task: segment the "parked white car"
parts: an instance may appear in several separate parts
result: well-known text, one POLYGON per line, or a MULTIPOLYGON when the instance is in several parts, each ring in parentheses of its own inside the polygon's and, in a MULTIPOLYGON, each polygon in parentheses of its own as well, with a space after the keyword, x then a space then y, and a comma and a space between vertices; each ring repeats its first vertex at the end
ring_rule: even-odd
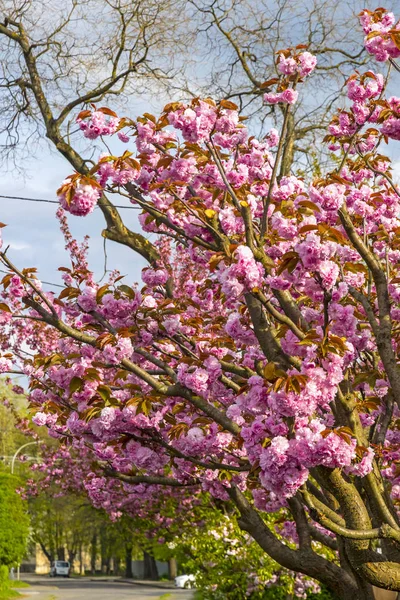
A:
POLYGON ((50 577, 62 576, 63 577, 69 577, 70 575, 70 563, 67 561, 55 561, 51 563, 50 573, 50 577))
POLYGON ((184 574, 184 575, 177 576, 175 579, 175 586, 178 588, 190 589, 194 587, 195 585, 195 579, 194 575, 189 574, 189 575, 184 574))

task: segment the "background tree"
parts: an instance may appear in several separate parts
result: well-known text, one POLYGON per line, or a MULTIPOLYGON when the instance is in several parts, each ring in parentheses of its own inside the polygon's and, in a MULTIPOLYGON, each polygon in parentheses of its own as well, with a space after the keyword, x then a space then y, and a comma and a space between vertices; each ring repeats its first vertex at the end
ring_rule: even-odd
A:
POLYGON ((175 11, 171 11, 171 3, 159 3, 152 0, 129 2, 125 0, 68 0, 55 10, 50 0, 2 0, 0 4, 2 73, 0 81, 2 149, 6 157, 11 157, 16 150, 26 151, 25 157, 47 136, 60 152, 66 149, 62 141, 76 140, 71 114, 78 107, 91 102, 101 102, 107 97, 115 97, 124 102, 133 95, 138 98, 147 92, 160 92, 170 79, 178 76, 179 68, 177 61, 186 39, 182 34, 186 16, 183 3, 174 3, 175 11))
POLYGON ((286 125, 284 150, 280 170, 281 175, 288 174, 293 162, 309 171, 318 170, 324 148, 320 143, 333 112, 343 101, 343 90, 347 79, 354 69, 360 68, 370 61, 369 55, 358 45, 356 36, 347 35, 348 22, 366 6, 362 1, 336 3, 334 7, 329 1, 306 2, 294 0, 261 1, 241 0, 222 0, 215 2, 190 0, 195 18, 200 19, 198 38, 201 55, 206 59, 213 61, 209 76, 201 90, 202 97, 208 94, 215 98, 226 98, 238 103, 241 112, 268 126, 272 123, 278 127, 283 119, 282 107, 270 106, 267 110, 262 101, 263 95, 278 75, 275 62, 271 58, 284 48, 301 44, 317 57, 318 62, 312 81, 305 83, 301 90, 302 101, 290 114, 286 125))
POLYGON ((7 473, 0 472, 0 565, 4 565, 8 567, 15 566, 21 562, 26 552, 29 532, 29 520, 26 504, 16 490, 20 483, 18 479, 7 473))
MULTIPOLYGON (((1 459, 10 469, 13 456, 18 449, 27 442, 32 441, 35 434, 34 427, 30 428, 28 438, 24 432, 24 427, 19 428, 17 424, 29 416, 28 409, 28 404, 22 387, 18 384, 18 380, 13 381, 7 377, 0 380, 0 453, 1 459)), ((15 465, 15 472, 19 475, 21 474, 20 463, 28 454, 31 457, 36 456, 38 449, 32 446, 24 452, 20 454, 15 465)))

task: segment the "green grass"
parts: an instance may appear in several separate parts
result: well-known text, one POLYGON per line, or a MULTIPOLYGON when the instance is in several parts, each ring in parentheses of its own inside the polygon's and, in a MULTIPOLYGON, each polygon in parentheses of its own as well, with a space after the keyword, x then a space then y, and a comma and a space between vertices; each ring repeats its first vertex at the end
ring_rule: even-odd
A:
POLYGON ((14 598, 22 598, 21 594, 13 588, 23 589, 30 587, 27 583, 21 581, 15 580, 9 580, 0 582, 0 600, 10 600, 14 598))
POLYGON ((171 593, 167 593, 162 595, 161 595, 158 600, 170 600, 172 598, 172 594, 171 593))
POLYGON ((6 589, 2 588, 4 589, 0 589, 0 600, 9 600, 13 598, 21 597, 21 595, 16 591, 10 588, 6 589))

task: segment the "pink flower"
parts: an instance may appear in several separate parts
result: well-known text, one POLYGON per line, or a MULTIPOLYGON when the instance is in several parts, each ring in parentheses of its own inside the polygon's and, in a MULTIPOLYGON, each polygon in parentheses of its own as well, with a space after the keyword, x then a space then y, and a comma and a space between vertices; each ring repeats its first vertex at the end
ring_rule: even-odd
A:
POLYGON ((60 204, 66 211, 76 216, 86 216, 93 211, 101 195, 101 189, 88 184, 84 184, 78 183, 73 196, 70 202, 67 202, 65 194, 61 194, 59 197, 60 204))
POLYGON ((317 61, 316 57, 310 53, 306 51, 297 56, 297 61, 292 57, 286 57, 282 54, 279 55, 278 70, 282 73, 286 75, 291 75, 297 72, 301 77, 305 77, 309 75, 315 68, 317 61))
POLYGON ((46 425, 48 415, 45 413, 41 412, 37 412, 32 418, 33 423, 34 423, 38 426, 42 426, 46 425))
POLYGON ((298 97, 298 91, 289 88, 284 91, 279 93, 268 93, 264 95, 264 101, 271 104, 284 103, 291 105, 297 101, 298 97))
POLYGON ((326 260, 319 263, 317 270, 322 280, 323 287, 327 290, 331 290, 336 282, 340 272, 337 264, 328 260, 326 260))
POLYGON ((165 284, 167 282, 169 275, 166 269, 159 269, 145 268, 142 272, 142 279, 144 283, 145 283, 150 287, 154 287, 165 284))
POLYGON ((223 231, 228 235, 238 234, 244 232, 244 224, 243 220, 241 216, 237 216, 233 207, 228 206, 219 211, 219 218, 223 231))
POLYGON ((329 184, 324 187, 315 188, 311 184, 309 192, 311 200, 320 204, 322 208, 326 210, 333 211, 337 211, 342 205, 344 201, 345 196, 344 195, 346 189, 344 185, 338 184, 329 184))
POLYGON ((123 132, 121 131, 120 130, 117 134, 118 138, 124 143, 128 143, 130 140, 129 136, 123 132))
POLYGON ((272 441, 269 447, 261 451, 260 458, 260 465, 261 469, 260 480, 265 488, 278 495, 285 497, 290 497, 294 495, 299 488, 308 479, 308 470, 294 457, 289 454, 290 441, 281 436, 277 436, 272 441))
POLYGON ((19 298, 23 297, 25 293, 25 289, 23 284, 19 276, 15 275, 10 279, 9 293, 15 298, 19 298))
POLYGON ((201 368, 197 368, 191 373, 186 373, 183 378, 182 382, 188 387, 197 393, 202 395, 206 393, 208 388, 209 375, 207 371, 201 368))
POLYGON ((350 465, 355 456, 355 450, 356 442, 352 437, 350 442, 344 439, 335 433, 332 432, 322 439, 318 445, 318 464, 321 464, 330 468, 342 467, 350 465))
POLYGON ((239 122, 239 114, 237 110, 233 110, 223 109, 220 114, 215 123, 215 131, 222 133, 229 134, 234 132, 239 122))
POLYGON ((84 136, 89 139, 95 139, 103 135, 110 135, 116 132, 120 119, 112 116, 107 118, 106 114, 100 110, 98 111, 93 111, 89 119, 87 120, 77 119, 80 129, 84 132, 84 136))
POLYGON ((229 270, 231 274, 239 275, 244 281, 248 289, 251 289, 261 285, 262 271, 259 264, 255 260, 251 249, 247 246, 242 245, 237 248, 235 252, 235 257, 237 261, 229 270))
POLYGON ((104 346, 102 354, 105 361, 110 364, 119 364, 122 360, 126 358, 130 358, 133 352, 132 344, 129 338, 125 337, 118 337, 117 335, 116 345, 108 344, 104 346))
POLYGON ((176 335, 181 329, 181 319, 180 315, 170 315, 170 316, 165 317, 162 323, 165 329, 170 336, 176 335))
MULTIPOLYGON (((168 113, 168 119, 171 125, 182 131, 182 136, 186 141, 195 142, 201 141, 209 137, 213 129, 217 119, 217 108, 204 101, 200 101, 197 105, 192 105, 192 107, 187 107, 183 104, 178 110, 168 113)), ((221 122, 221 126, 226 127, 230 119, 229 118, 221 122)))
POLYGON ((372 471, 373 465, 374 456, 374 452, 372 448, 368 447, 362 458, 360 462, 353 463, 345 468, 345 472, 349 475, 353 475, 361 477, 365 476, 372 471))
POLYGON ((392 58, 397 58, 400 54, 400 50, 394 42, 389 32, 392 29, 399 29, 399 23, 395 24, 395 19, 394 14, 378 8, 374 13, 369 13, 368 11, 364 11, 360 18, 364 31, 367 34, 364 40, 365 47, 369 53, 374 55, 377 61, 382 62, 392 58))
POLYGON ((351 100, 359 102, 364 102, 364 101, 375 97, 379 95, 383 89, 384 79, 382 74, 374 74, 368 81, 367 85, 363 85, 359 82, 358 78, 353 78, 348 81, 347 88, 348 92, 348 96, 351 100))
POLYGON ((96 297, 97 289, 89 286, 84 289, 83 293, 79 296, 77 300, 79 305, 83 311, 88 312, 95 310, 97 308, 97 304, 96 297))
POLYGON ((313 55, 307 51, 300 54, 299 57, 300 69, 299 67, 298 71, 301 77, 305 77, 309 75, 315 68, 317 63, 317 58, 313 55))
POLYGON ((99 420, 103 428, 107 430, 111 428, 114 421, 115 421, 116 417, 116 409, 112 407, 104 407, 101 411, 100 418, 99 420))
POLYGON ((288 75, 290 75, 296 72, 297 68, 297 64, 294 58, 289 57, 285 58, 284 54, 279 54, 278 70, 282 73, 288 75))
POLYGON ((274 128, 273 127, 265 137, 264 140, 268 145, 268 147, 273 148, 273 147, 278 145, 279 141, 279 132, 274 128))
POLYGON ((361 125, 365 123, 370 113, 370 110, 368 106, 360 102, 354 102, 354 103, 352 107, 352 111, 355 118, 356 124, 361 125))
POLYGON ((322 244, 319 236, 312 232, 306 235, 305 240, 296 245, 295 248, 299 255, 305 268, 315 270, 321 261, 331 258, 335 252, 337 246, 332 242, 327 242, 322 244))
POLYGON ((381 133, 392 139, 400 140, 400 118, 392 116, 384 122, 381 128, 381 133))
POLYGON ((376 10, 373 14, 369 11, 366 10, 361 13, 360 18, 360 22, 363 28, 364 32, 368 34, 372 31, 376 31, 385 32, 391 29, 395 22, 395 18, 393 13, 385 11, 378 21, 376 18, 378 15, 376 10))

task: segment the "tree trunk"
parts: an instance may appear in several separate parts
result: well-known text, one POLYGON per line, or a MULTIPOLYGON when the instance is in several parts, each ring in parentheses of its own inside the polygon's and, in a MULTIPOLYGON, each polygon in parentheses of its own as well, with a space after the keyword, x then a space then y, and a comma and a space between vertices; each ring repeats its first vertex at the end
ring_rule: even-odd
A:
POLYGON ((121 569, 120 558, 117 558, 117 556, 113 556, 113 574, 116 575, 120 575, 121 573, 121 569))
POLYGON ((156 562, 153 556, 148 553, 144 550, 144 579, 154 580, 158 580, 158 572, 156 562))
POLYGON ((96 571, 96 567, 97 547, 97 535, 93 534, 91 542, 91 571, 92 575, 94 575, 96 571))
POLYGON ((237 523, 241 529, 248 532, 258 544, 268 555, 285 568, 307 575, 326 585, 334 595, 342 600, 374 600, 371 585, 369 590, 362 589, 353 575, 337 565, 316 554, 310 548, 295 551, 283 544, 273 535, 260 516, 257 510, 255 510, 236 486, 232 486, 229 490, 230 495, 241 513, 237 523))
POLYGON ((103 574, 107 574, 108 564, 107 564, 108 562, 106 557, 102 557, 101 564, 101 573, 103 574))
POLYGON ((48 550, 47 549, 44 544, 39 538, 38 541, 38 542, 42 551, 50 563, 50 565, 51 565, 55 558, 54 553, 50 550, 52 549, 48 550))
POLYGON ((107 556, 107 540, 106 536, 102 530, 100 533, 100 541, 101 563, 101 570, 102 574, 106 574, 107 572, 108 563, 107 556))
POLYGON ((129 544, 125 545, 125 577, 128 578, 133 578, 132 562, 132 558, 133 546, 129 544))
POLYGON ((83 558, 83 553, 82 544, 81 542, 79 549, 79 571, 80 575, 84 575, 83 558))
POLYGON ((292 164, 294 160, 295 131, 295 127, 294 116, 290 112, 288 119, 285 140, 280 169, 279 178, 290 175, 291 169, 292 164))
POLYGON ((77 551, 75 550, 69 550, 68 553, 68 559, 70 563, 72 569, 72 567, 74 562, 77 554, 77 551))
POLYGON ((169 571, 169 578, 170 580, 174 580, 177 575, 177 563, 176 558, 172 557, 169 561, 168 565, 169 571))

